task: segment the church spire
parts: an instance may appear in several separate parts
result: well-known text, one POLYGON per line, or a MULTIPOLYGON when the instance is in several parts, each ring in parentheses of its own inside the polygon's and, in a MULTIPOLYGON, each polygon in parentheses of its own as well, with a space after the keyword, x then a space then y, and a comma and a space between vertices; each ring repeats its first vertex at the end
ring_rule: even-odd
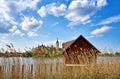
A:
POLYGON ((57 37, 56 46, 56 50, 59 50, 59 42, 57 37))

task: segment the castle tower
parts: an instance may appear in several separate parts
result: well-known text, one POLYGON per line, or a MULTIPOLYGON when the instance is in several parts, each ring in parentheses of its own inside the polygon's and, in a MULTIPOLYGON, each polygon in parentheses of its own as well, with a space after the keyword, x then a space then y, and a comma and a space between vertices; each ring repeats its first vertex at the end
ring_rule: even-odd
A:
POLYGON ((56 46, 56 50, 59 50, 59 42, 57 37, 56 46))

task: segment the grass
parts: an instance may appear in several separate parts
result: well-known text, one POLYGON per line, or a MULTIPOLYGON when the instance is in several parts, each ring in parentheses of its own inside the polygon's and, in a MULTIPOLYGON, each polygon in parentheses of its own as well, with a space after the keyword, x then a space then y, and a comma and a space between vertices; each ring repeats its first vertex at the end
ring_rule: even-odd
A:
MULTIPOLYGON (((112 61, 110 62, 105 62, 105 61, 101 63, 97 64, 88 64, 84 66, 66 66, 62 64, 62 63, 58 61, 59 62, 48 62, 50 63, 41 62, 38 60, 33 64, 27 64, 27 65, 24 63, 20 63, 20 60, 16 58, 16 59, 11 60, 15 62, 11 63, 10 60, 5 60, 1 62, 2 65, 0 67, 0 79, 120 79, 120 60, 117 60, 113 62, 112 61), (10 62, 7 62, 8 61, 10 62)), ((42 60, 41 58, 40 60, 42 60)))

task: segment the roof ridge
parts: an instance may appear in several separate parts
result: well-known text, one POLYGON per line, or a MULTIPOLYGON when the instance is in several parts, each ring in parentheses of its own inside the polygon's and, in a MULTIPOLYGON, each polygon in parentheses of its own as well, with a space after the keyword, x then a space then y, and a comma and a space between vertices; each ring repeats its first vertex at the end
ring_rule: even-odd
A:
MULTIPOLYGON (((88 41, 84 36, 81 35, 75 39, 72 43, 63 50, 63 52, 68 49, 68 47, 72 45, 75 41, 81 37, 85 40, 91 45, 93 46, 91 47, 93 47, 98 51, 100 52, 97 48, 88 41)), ((67 42, 66 41, 66 43, 67 43, 67 42)))
MULTIPOLYGON (((74 40, 73 41, 70 45, 66 47, 63 51, 67 50, 69 46, 70 46, 81 36, 83 35, 81 35, 74 40)), ((70 42, 70 41, 69 40, 69 42, 70 42)), ((66 43, 67 43, 67 42, 66 41, 66 43)))

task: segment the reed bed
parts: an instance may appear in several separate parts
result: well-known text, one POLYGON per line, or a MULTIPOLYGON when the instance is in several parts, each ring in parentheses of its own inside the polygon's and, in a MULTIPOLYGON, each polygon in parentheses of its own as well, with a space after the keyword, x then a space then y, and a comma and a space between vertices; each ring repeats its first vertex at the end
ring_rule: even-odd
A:
POLYGON ((58 61, 54 62, 47 62, 49 63, 44 62, 40 62, 39 60, 31 64, 27 64, 27 66, 25 63, 21 63, 19 59, 16 59, 18 58, 12 60, 12 65, 11 62, 6 62, 9 61, 4 59, 4 61, 0 62, 1 66, 0 64, 0 79, 120 79, 120 61, 119 59, 115 61, 107 62, 105 61, 101 63, 93 64, 87 64, 83 66, 67 66, 58 61))

